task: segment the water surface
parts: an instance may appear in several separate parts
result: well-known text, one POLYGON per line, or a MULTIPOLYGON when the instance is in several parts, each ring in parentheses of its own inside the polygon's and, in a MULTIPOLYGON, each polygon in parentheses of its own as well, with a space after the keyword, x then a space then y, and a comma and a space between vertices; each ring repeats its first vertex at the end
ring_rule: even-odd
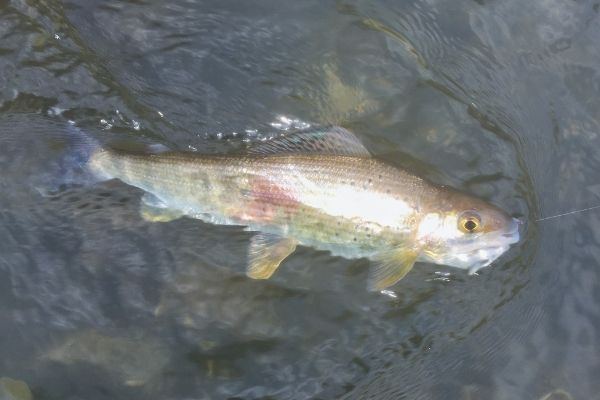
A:
POLYGON ((556 0, 452 1, 196 1, 0 0, 0 324, 0 376, 26 381, 36 399, 132 399, 136 398, 269 399, 589 399, 600 398, 600 213, 592 212, 536 223, 535 219, 600 203, 600 110, 599 4, 556 0), (147 223, 137 214, 141 192, 116 181, 71 188, 49 197, 42 187, 62 149, 57 141, 74 124, 97 139, 162 143, 176 149, 219 153, 288 130, 339 124, 355 132, 373 153, 393 164, 492 201, 527 221, 521 243, 476 277, 448 267, 420 264, 386 296, 365 291, 369 261, 344 259, 301 247, 268 282, 245 278, 246 247, 251 234, 238 227, 215 226, 186 218, 167 223, 147 223))

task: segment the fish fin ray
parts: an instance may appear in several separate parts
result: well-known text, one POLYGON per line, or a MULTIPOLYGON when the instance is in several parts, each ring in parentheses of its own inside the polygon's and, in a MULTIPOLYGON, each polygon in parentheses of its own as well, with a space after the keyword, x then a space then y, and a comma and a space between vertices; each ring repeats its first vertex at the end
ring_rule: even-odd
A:
POLYGON ((32 181, 33 185, 42 196, 52 196, 71 187, 77 187, 90 185, 103 180, 90 171, 87 164, 93 154, 102 150, 101 144, 91 136, 87 134, 73 124, 67 124, 64 129, 57 136, 51 135, 52 147, 59 145, 62 149, 60 156, 45 167, 45 171, 33 177, 32 181))
POLYGON ((168 208, 167 204, 162 200, 155 195, 149 192, 145 192, 142 196, 141 198, 141 202, 149 207, 163 209, 168 208))
POLYGON ((294 251, 298 243, 295 239, 285 238, 275 235, 263 233, 259 233, 252 237, 249 249, 249 264, 246 273, 248 277, 255 279, 268 279, 275 271, 279 267, 280 263, 294 251))
POLYGON ((151 222, 169 222, 184 216, 183 212, 169 208, 164 202, 154 195, 147 192, 142 196, 139 209, 141 217, 146 221, 151 222))
POLYGON ((393 285, 402 279, 413 267, 418 255, 415 249, 402 249, 383 252, 374 258, 379 263, 370 270, 368 280, 368 291, 381 291, 393 285))
POLYGON ((279 137, 250 147, 248 151, 251 154, 312 154, 335 155, 342 155, 364 157, 371 157, 370 153, 353 133, 341 127, 333 127, 326 130, 306 132, 301 132, 279 137))

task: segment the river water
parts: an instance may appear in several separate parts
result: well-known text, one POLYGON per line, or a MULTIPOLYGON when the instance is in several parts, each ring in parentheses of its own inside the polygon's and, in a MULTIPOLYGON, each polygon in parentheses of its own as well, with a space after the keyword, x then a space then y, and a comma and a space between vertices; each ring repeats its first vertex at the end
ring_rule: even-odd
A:
POLYGON ((337 1, 65 0, 0 0, 0 376, 24 381, 36 399, 513 399, 533 400, 600 399, 600 212, 593 211, 537 222, 540 218, 600 204, 600 27, 598 2, 490 0, 337 1), (454 268, 420 264, 386 295, 365 291, 369 261, 344 259, 301 247, 268 282, 245 278, 246 248, 251 234, 238 227, 216 226, 185 218, 167 223, 146 223, 138 213, 141 192, 116 180, 49 194, 41 188, 62 151, 56 139, 74 125, 97 139, 160 143, 179 150, 223 152, 262 138, 312 126, 340 125, 356 133, 377 157, 493 202, 526 221, 521 242, 490 267, 471 277, 454 268))

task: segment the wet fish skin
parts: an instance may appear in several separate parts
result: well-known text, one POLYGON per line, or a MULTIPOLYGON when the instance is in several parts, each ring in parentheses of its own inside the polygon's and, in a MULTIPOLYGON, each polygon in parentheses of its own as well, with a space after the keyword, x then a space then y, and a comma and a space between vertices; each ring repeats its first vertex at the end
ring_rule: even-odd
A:
POLYGON ((250 230, 260 232, 250 246, 249 277, 268 278, 298 244, 329 251, 333 254, 349 258, 366 257, 376 261, 377 265, 370 277, 369 289, 379 290, 393 284, 403 277, 417 260, 436 262, 467 268, 486 266, 518 239, 514 221, 499 208, 451 189, 433 185, 418 177, 373 158, 351 133, 342 129, 335 129, 324 134, 283 138, 259 147, 258 151, 237 155, 209 155, 169 152, 157 154, 142 154, 103 149, 92 154, 87 166, 99 177, 116 178, 146 191, 153 198, 152 205, 158 211, 165 210, 219 224, 244 225, 250 230), (476 234, 461 232, 456 222, 464 211, 476 212, 481 221, 481 230, 476 234), (460 259, 461 249, 469 250, 460 259))
POLYGON ((369 250, 374 250, 387 243, 391 246, 400 242, 413 230, 419 208, 428 206, 420 198, 437 195, 419 179, 375 160, 340 156, 293 155, 289 156, 206 156, 184 153, 168 153, 157 155, 140 155, 103 151, 94 155, 91 161, 94 170, 142 189, 157 196, 170 208, 181 210, 183 214, 199 217, 215 223, 238 225, 246 225, 253 230, 297 238, 301 244, 317 247, 339 245, 343 251, 326 248, 343 257, 344 250, 352 252, 352 248, 360 248, 368 255, 369 250), (361 200, 370 198, 377 204, 365 204, 361 200), (384 212, 380 209, 383 202, 386 208, 384 212))

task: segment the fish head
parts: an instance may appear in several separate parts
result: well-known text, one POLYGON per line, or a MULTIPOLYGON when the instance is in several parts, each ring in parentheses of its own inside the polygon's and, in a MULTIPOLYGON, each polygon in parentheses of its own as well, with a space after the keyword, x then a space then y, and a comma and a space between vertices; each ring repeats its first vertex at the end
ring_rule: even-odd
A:
POLYGON ((519 229, 520 221, 510 216, 500 208, 464 194, 456 192, 445 192, 434 207, 430 207, 420 220, 417 235, 418 242, 421 247, 421 260, 466 269, 472 274, 481 268, 489 265, 509 249, 511 245, 519 241, 519 229))

